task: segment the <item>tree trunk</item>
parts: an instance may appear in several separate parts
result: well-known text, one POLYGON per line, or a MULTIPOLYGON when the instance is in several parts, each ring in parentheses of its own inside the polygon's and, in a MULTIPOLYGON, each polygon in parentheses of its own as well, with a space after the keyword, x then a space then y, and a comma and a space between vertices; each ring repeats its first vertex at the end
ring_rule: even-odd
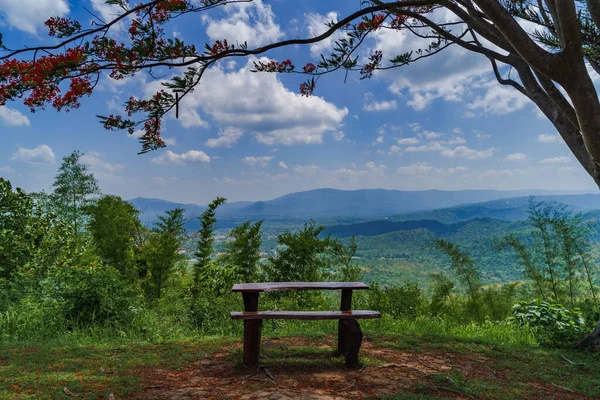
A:
POLYGON ((600 322, 599 320, 594 330, 583 338, 582 340, 577 343, 577 348, 584 350, 593 351, 600 351, 600 322))

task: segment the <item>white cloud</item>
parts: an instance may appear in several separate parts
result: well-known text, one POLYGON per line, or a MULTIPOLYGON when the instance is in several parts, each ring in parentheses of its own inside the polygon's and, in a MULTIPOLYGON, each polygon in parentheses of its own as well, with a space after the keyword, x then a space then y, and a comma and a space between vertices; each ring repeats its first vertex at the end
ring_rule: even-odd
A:
POLYGON ((178 178, 176 177, 167 177, 167 178, 160 176, 154 176, 156 177, 152 177, 152 182, 157 184, 162 185, 172 182, 174 182, 178 181, 178 178))
POLYGON ((437 141, 433 141, 424 145, 418 146, 410 146, 405 149, 408 152, 423 152, 436 151, 434 152, 446 150, 446 148, 441 142, 437 141))
POLYGON ((396 100, 386 101, 376 101, 372 93, 367 91, 364 96, 364 101, 363 110, 371 112, 386 111, 397 108, 396 100))
POLYGON ((333 171, 334 174, 342 175, 350 177, 356 177, 365 176, 369 175, 369 172, 365 170, 357 170, 345 168, 344 168, 337 170, 333 171))
POLYGON ((197 112, 197 111, 189 107, 182 107, 179 113, 179 120, 181 123, 182 127, 187 128, 200 128, 198 127, 206 128, 209 126, 207 122, 202 119, 197 112))
POLYGON ((107 4, 105 0, 91 0, 92 6, 94 10, 98 13, 100 18, 106 23, 110 22, 112 20, 117 16, 123 13, 125 11, 117 5, 111 4, 107 4))
POLYGON ((356 165, 352 162, 352 169, 346 168, 339 169, 331 172, 336 175, 341 175, 347 177, 361 177, 379 175, 383 174, 387 167, 382 164, 378 165, 372 161, 366 163, 363 169, 355 169, 356 165))
POLYGON ((171 146, 175 146, 176 144, 176 138, 174 137, 170 137, 168 138, 164 137, 163 140, 166 145, 171 146))
POLYGON ((541 134, 537 136, 537 140, 538 142, 547 143, 558 143, 562 141, 562 139, 560 135, 556 134, 541 134))
POLYGON ((463 144, 467 143, 464 137, 454 137, 442 142, 448 145, 463 144))
POLYGON ((8 166, 2 166, 4 167, 0 167, 0 174, 2 174, 7 175, 16 173, 16 172, 12 167, 8 166))
POLYGON ((419 138, 415 137, 411 137, 409 138, 405 138, 397 140, 397 144, 400 145, 415 145, 419 144, 420 140, 419 138))
POLYGON ((373 173, 381 173, 387 168, 384 164, 376 165, 376 163, 372 161, 365 163, 365 169, 373 173))
POLYGON ((483 133, 476 133, 476 136, 477 140, 486 140, 490 138, 491 136, 491 135, 483 133))
POLYGON ((145 131, 141 129, 137 130, 135 130, 132 134, 128 135, 128 136, 132 138, 137 138, 135 139, 142 137, 145 133, 145 131))
POLYGON ((11 160, 20 161, 33 164, 55 164, 55 156, 51 148, 45 144, 39 146, 32 149, 20 148, 12 155, 11 160))
POLYGON ((281 160, 278 164, 279 167, 283 169, 288 169, 288 165, 284 162, 282 161, 281 160))
POLYGON ((84 154, 80 159, 81 162, 89 165, 93 173, 98 173, 102 172, 111 174, 122 170, 126 167, 121 164, 113 164, 103 161, 99 153, 92 151, 84 154))
POLYGON ((451 168, 438 168, 433 166, 426 162, 419 162, 406 166, 401 167, 397 169, 397 173, 401 175, 410 176, 437 175, 441 175, 445 176, 455 174, 461 172, 467 171, 469 169, 463 166, 459 166, 451 168))
MULTIPOLYGON (((182 107, 200 108, 221 125, 253 132, 257 140, 268 145, 282 144, 286 145, 303 144, 322 144, 324 132, 336 132, 348 113, 348 108, 339 108, 318 96, 304 97, 287 89, 278 78, 276 74, 266 73, 251 73, 254 59, 250 59, 245 67, 235 72, 227 72, 219 67, 212 68, 206 72, 203 83, 194 92, 182 99, 182 107)), ((146 85, 148 96, 163 88, 159 81, 146 85)), ((260 60, 269 61, 264 58, 260 60)))
MULTIPOLYGON (((332 11, 324 15, 316 13, 305 14, 306 26, 308 31, 309 37, 315 37, 325 32, 329 28, 324 24, 331 22, 338 22, 338 12, 332 11)), ((329 37, 311 45, 310 49, 312 57, 317 57, 326 50, 328 51, 332 50, 334 42, 345 35, 338 31, 329 37)))
POLYGON ((409 123, 408 126, 411 127, 414 132, 418 132, 421 128, 420 124, 416 122, 412 122, 414 123, 409 123))
POLYGON ((334 139, 334 140, 338 141, 342 140, 345 136, 344 132, 340 131, 335 131, 337 132, 333 132, 332 135, 334 139))
POLYGON ((242 162, 249 165, 259 165, 263 167, 266 167, 269 163, 274 157, 275 156, 262 156, 258 157, 252 156, 247 156, 242 159, 242 162))
POLYGON ((228 177, 220 178, 216 178, 216 177, 212 179, 219 184, 224 185, 230 185, 235 183, 235 180, 232 178, 228 177))
POLYGON ((544 159, 538 162, 541 164, 561 164, 568 163, 570 162, 570 158, 565 156, 558 156, 560 157, 548 158, 544 159))
POLYGON ((69 6, 67 0, 0 0, 0 14, 2 21, 14 28, 29 33, 34 34, 38 33, 38 28, 42 28, 47 19, 54 16, 63 16, 69 13, 69 6))
POLYGON ((402 151, 402 148, 396 145, 392 145, 389 150, 389 154, 392 155, 400 155, 402 151))
POLYGON ((222 7, 228 14, 225 18, 218 20, 213 20, 207 15, 203 16, 202 21, 207 24, 206 34, 213 41, 226 39, 230 43, 239 45, 245 42, 250 46, 254 47, 263 45, 277 41, 283 36, 279 26, 275 21, 275 15, 272 10, 270 5, 264 4, 262 0, 257 0, 247 3, 233 3, 222 7))
POLYGON ((212 138, 207 140, 205 144, 209 147, 213 148, 218 147, 225 147, 229 148, 233 146, 243 135, 243 131, 239 128, 227 127, 227 128, 220 130, 217 138, 212 138))
POLYGON ((5 106, 0 106, 0 120, 2 120, 4 125, 13 126, 30 126, 30 121, 27 116, 26 116, 19 111, 5 106))
MULTIPOLYGON (((378 71, 377 75, 393 81, 389 87, 391 92, 406 100, 406 104, 418 111, 427 108, 436 98, 454 102, 463 101, 472 96, 473 90, 485 88, 479 82, 483 78, 489 81, 487 77, 491 71, 490 63, 484 56, 468 51, 457 46, 450 46, 439 54, 420 60, 416 63, 397 69, 386 71, 378 71)), ((373 33, 375 43, 371 48, 380 50, 388 58, 421 48, 427 48, 430 43, 430 39, 420 38, 406 29, 399 30, 383 29, 373 33)), ((428 17, 437 22, 453 22, 457 20, 456 16, 447 10, 439 9, 432 12, 428 17)), ((415 28, 422 34, 428 34, 429 28, 415 28)), ((461 27, 448 27, 455 32, 460 34, 461 27)))
POLYGON ((512 154, 508 154, 504 159, 504 161, 524 161, 527 159, 527 155, 524 153, 510 153, 512 154))
POLYGON ((179 154, 173 152, 168 149, 163 155, 153 158, 151 162, 158 164, 175 164, 182 165, 196 163, 210 163, 210 158, 207 154, 202 151, 195 150, 191 150, 187 152, 179 154))
POLYGON ((485 113, 500 115, 514 112, 523 108, 530 103, 529 99, 514 89, 501 86, 493 86, 487 90, 484 96, 478 97, 467 106, 471 110, 483 109, 485 113))
POLYGON ((316 172, 320 169, 319 166, 313 165, 297 165, 294 167, 294 171, 300 174, 310 174, 308 175, 316 174, 316 172))
POLYGON ((441 135, 440 133, 432 131, 424 131, 420 133, 419 132, 419 136, 424 137, 427 139, 434 139, 440 137, 441 135))
POLYGON ((479 150, 471 149, 465 146, 459 146, 454 149, 448 149, 442 150, 440 154, 445 157, 454 158, 459 157, 471 159, 482 159, 487 158, 492 156, 495 150, 496 149, 492 147, 486 150, 479 150))

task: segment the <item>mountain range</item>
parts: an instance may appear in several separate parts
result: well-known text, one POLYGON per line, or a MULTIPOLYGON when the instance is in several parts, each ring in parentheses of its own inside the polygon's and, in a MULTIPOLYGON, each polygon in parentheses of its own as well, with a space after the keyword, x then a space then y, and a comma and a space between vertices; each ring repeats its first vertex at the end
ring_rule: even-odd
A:
MULTIPOLYGON (((594 194, 575 195, 541 190, 521 191, 472 190, 454 191, 431 190, 421 191, 409 191, 370 189, 348 191, 332 189, 317 189, 313 190, 289 194, 270 200, 254 202, 237 202, 227 203, 218 209, 217 218, 225 225, 235 224, 235 221, 264 219, 268 221, 294 220, 303 221, 310 219, 322 220, 327 222, 341 220, 366 222, 370 220, 388 218, 396 221, 422 219, 433 219, 448 223, 475 217, 487 217, 496 218, 504 213, 515 219, 520 219, 519 212, 524 210, 529 195, 550 196, 561 202, 572 203, 575 207, 584 209, 599 208, 591 205, 600 203, 600 197, 594 194), (427 217, 433 210, 437 210, 433 218, 427 217), (464 204, 471 204, 465 208, 464 204)), ((151 223, 167 210, 180 207, 185 209, 187 218, 192 219, 199 216, 207 207, 202 205, 177 203, 159 199, 137 198, 130 200, 132 204, 141 211, 141 220, 146 223, 151 223)))
MULTIPOLYGON (((218 229, 229 229, 246 220, 265 219, 262 251, 271 251, 277 246, 276 235, 287 229, 296 229, 310 218, 327 227, 323 234, 330 234, 346 243, 355 236, 357 247, 357 263, 364 269, 366 281, 379 281, 387 284, 400 283, 410 280, 425 284, 429 281, 429 273, 447 270, 448 261, 445 255, 432 249, 431 243, 436 238, 444 238, 457 244, 471 255, 482 272, 484 282, 493 283, 514 281, 522 277, 518 261, 511 252, 494 250, 494 241, 508 233, 524 233, 527 229, 526 222, 529 196, 535 195, 536 201, 563 203, 574 212, 582 212, 585 220, 592 222, 596 232, 600 232, 600 194, 569 194, 562 192, 526 191, 441 191, 437 190, 421 191, 370 190, 344 191, 329 188, 291 194, 267 201, 227 203, 217 210, 218 229)), ((176 203, 158 199, 137 198, 130 201, 141 211, 141 220, 149 225, 166 211, 178 207, 184 208, 189 219, 187 229, 194 230, 199 228, 198 216, 205 210, 206 206, 176 203)), ((600 240, 600 234, 594 234, 594 240, 600 240)))

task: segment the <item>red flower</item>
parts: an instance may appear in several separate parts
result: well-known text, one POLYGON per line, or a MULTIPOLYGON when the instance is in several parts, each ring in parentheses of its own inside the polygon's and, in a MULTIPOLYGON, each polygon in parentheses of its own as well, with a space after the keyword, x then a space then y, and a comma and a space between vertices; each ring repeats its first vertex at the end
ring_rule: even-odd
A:
POLYGON ((316 69, 315 65, 311 63, 307 63, 303 68, 303 72, 306 73, 311 73, 316 69))

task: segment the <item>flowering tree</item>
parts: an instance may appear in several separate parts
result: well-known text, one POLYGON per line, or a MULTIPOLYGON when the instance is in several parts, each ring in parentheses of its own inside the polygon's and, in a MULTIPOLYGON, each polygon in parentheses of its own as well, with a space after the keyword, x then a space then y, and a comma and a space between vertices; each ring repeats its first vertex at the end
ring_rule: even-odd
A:
MULTIPOLYGON (((175 69, 175 77, 164 84, 164 89, 145 99, 131 97, 124 105, 124 114, 100 117, 106 129, 132 131, 143 126, 142 153, 165 146, 161 136, 161 120, 173 109, 177 115, 179 102, 199 85, 206 70, 223 59, 265 54, 274 49, 319 42, 338 34, 333 51, 311 62, 303 62, 297 66, 290 60, 255 62, 256 72, 305 74, 308 79, 300 85, 300 93, 309 97, 315 91, 318 78, 337 71, 356 72, 365 80, 378 71, 402 67, 441 52, 453 45, 486 56, 498 83, 512 87, 534 102, 557 130, 585 170, 600 186, 600 102, 590 75, 593 71, 600 72, 600 0, 365 0, 355 12, 328 24, 326 32, 314 37, 285 40, 254 48, 221 40, 201 48, 166 33, 165 26, 172 19, 208 12, 212 9, 250 0, 105 0, 105 3, 119 7, 122 12, 109 21, 95 21, 89 26, 67 18, 50 18, 46 23, 49 35, 59 39, 45 46, 10 49, 4 47, 0 36, 0 106, 10 101, 22 101, 34 112, 50 105, 60 111, 78 108, 81 97, 91 95, 101 76, 108 73, 113 79, 123 79, 144 71, 151 72, 161 68, 175 69), (429 42, 427 46, 402 54, 385 54, 376 49, 362 62, 356 54, 358 49, 373 32, 383 29, 405 30, 429 42), (449 12, 454 19, 438 22, 439 11, 449 12), (520 21, 527 21, 538 27, 529 33, 521 26, 520 21), (127 26, 127 37, 123 38, 116 26, 127 26)), ((600 324, 593 345, 600 345, 600 324)))

